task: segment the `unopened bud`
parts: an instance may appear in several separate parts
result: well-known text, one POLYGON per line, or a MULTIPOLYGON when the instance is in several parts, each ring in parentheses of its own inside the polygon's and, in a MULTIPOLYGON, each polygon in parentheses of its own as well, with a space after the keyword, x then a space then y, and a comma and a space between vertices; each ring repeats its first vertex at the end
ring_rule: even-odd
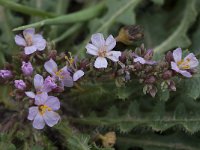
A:
POLYGON ((137 70, 142 70, 142 65, 138 62, 137 61, 134 65, 134 68, 137 70))
POLYGON ((153 84, 156 80, 157 79, 153 76, 151 76, 147 78, 144 82, 148 84, 153 84))
POLYGON ((13 76, 11 71, 9 70, 0 70, 0 77, 4 79, 8 79, 12 77, 13 76))
POLYGON ((100 133, 99 138, 100 139, 102 140, 102 143, 105 148, 109 148, 113 147, 116 142, 116 136, 115 132, 109 132, 104 135, 101 135, 100 133))
POLYGON ((171 63, 171 61, 175 60, 173 59, 173 55, 171 51, 170 51, 168 52, 167 53, 165 56, 166 61, 169 63, 171 63))
POLYGON ((48 58, 51 59, 51 58, 55 60, 56 60, 57 52, 56 50, 51 50, 48 54, 48 58))
POLYGON ((144 35, 142 29, 139 25, 128 25, 130 26, 126 26, 120 29, 118 36, 116 38, 117 41, 120 42, 125 43, 123 44, 129 45, 133 43, 134 41, 139 40, 142 38, 143 38, 144 35))
POLYGON ((173 72, 171 70, 167 70, 162 74, 162 78, 165 80, 166 80, 172 77, 173 72))
POLYGON ((15 87, 20 90, 25 90, 26 88, 26 83, 22 80, 15 80, 14 83, 15 87))
POLYGON ((33 67, 31 63, 32 62, 24 62, 23 60, 22 64, 21 69, 24 75, 27 76, 31 76, 33 72, 33 67))

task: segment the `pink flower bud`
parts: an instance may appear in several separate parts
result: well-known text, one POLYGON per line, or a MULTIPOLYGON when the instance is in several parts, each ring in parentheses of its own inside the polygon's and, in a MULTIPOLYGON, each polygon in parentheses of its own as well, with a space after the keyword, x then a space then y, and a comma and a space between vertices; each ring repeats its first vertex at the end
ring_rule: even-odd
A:
POLYGON ((23 61, 22 64, 21 69, 24 75, 27 76, 31 76, 33 72, 33 68, 31 63, 29 62, 27 63, 23 61))
POLYGON ((12 77, 12 72, 9 70, 0 70, 0 77, 4 79, 7 79, 12 77))
POLYGON ((15 80, 14 83, 16 88, 21 90, 25 90, 26 86, 25 82, 22 80, 15 80))

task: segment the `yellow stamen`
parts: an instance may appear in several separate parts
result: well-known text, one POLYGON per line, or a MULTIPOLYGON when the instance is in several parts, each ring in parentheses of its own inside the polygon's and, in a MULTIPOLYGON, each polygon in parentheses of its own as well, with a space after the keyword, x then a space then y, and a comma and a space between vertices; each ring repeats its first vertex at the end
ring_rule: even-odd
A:
POLYGON ((177 64, 180 69, 190 69, 190 65, 189 62, 190 64, 190 59, 189 58, 185 60, 178 61, 177 64))
POLYGON ((68 62, 71 66, 74 62, 74 60, 71 54, 71 52, 69 52, 69 57, 67 56, 65 56, 65 58, 68 62))
POLYGON ((40 114, 42 115, 47 111, 52 111, 52 109, 46 105, 40 105, 38 108, 40 114))
POLYGON ((55 73, 57 77, 61 78, 62 80, 64 77, 61 73, 64 71, 60 70, 55 73))

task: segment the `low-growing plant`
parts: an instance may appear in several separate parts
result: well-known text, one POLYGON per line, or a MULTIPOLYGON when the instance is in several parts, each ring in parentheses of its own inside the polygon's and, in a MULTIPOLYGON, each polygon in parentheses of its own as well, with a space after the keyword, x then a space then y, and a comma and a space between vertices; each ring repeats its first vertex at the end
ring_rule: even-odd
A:
MULTIPOLYGON (((183 150, 198 150, 200 124, 199 113, 199 101, 200 89, 198 52, 192 48, 191 52, 185 48, 189 46, 187 32, 198 13, 196 7, 197 1, 184 2, 186 7, 181 23, 177 28, 165 41, 155 48, 146 47, 148 39, 146 28, 129 21, 126 17, 133 15, 133 9, 141 5, 141 0, 115 0, 102 1, 91 7, 66 15, 60 15, 35 9, 10 1, 0 0, 0 4, 19 12, 48 18, 35 23, 15 28, 16 33, 12 36, 17 52, 11 55, 2 55, 2 66, 0 70, 0 80, 2 92, 2 113, 0 128, 0 146, 4 149, 29 149, 33 150, 50 149, 93 150, 157 150, 168 150, 172 149, 183 150), (74 23, 63 35, 52 38, 48 31, 49 27, 45 25, 56 25, 74 23), (74 34, 85 34, 72 37, 72 41, 80 41, 78 46, 64 43, 64 38, 74 34), (86 34, 81 29, 85 29, 84 22, 90 21, 88 28, 91 34, 86 34), (40 30, 36 28, 46 26, 40 30), (92 18, 102 15, 97 19, 92 18)), ((162 7, 165 1, 152 1, 144 5, 150 4, 162 7)), ((56 32, 58 28, 54 26, 52 30, 56 32)))

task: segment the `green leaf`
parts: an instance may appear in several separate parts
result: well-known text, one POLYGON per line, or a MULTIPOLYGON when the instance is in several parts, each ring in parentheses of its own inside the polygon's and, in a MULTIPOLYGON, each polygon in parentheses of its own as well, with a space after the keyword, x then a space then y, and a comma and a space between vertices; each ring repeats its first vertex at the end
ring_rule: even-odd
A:
POLYGON ((155 4, 162 5, 164 4, 164 0, 152 0, 155 4))
POLYGON ((75 23, 86 21, 91 19, 99 15, 104 8, 105 8, 105 4, 104 3, 100 3, 95 6, 88 8, 87 9, 72 13, 67 15, 63 15, 53 18, 49 19, 45 19, 41 21, 31 24, 23 26, 13 29, 13 31, 22 30, 29 28, 32 28, 41 27, 45 25, 56 25, 60 24, 75 23))
POLYGON ((135 133, 137 134, 122 136, 118 137, 117 142, 117 146, 119 146, 120 150, 127 150, 136 147, 142 148, 144 150, 199 150, 200 146, 200 142, 199 138, 189 135, 185 135, 181 133, 174 134, 170 135, 164 135, 166 136, 156 134, 148 133, 139 134, 135 133))
POLYGON ((16 10, 15 11, 30 15, 34 16, 47 17, 53 17, 57 16, 56 14, 42 11, 43 10, 38 10, 38 9, 22 5, 18 3, 16 3, 10 0, 0 0, 0 5, 1 5, 12 10, 16 10))
MULTIPOLYGON (((120 112, 119 110, 117 111, 115 106, 114 108, 116 109, 110 109, 109 114, 113 114, 114 115, 109 115, 105 117, 92 117, 76 119, 74 117, 73 121, 83 124, 95 126, 115 127, 116 129, 120 129, 121 132, 128 132, 132 129, 136 127, 149 127, 155 131, 164 131, 172 127, 179 125, 180 127, 185 129, 185 131, 192 133, 196 132, 200 130, 200 117, 191 113, 185 113, 185 109, 184 105, 178 105, 174 113, 170 112, 165 112, 164 108, 164 104, 165 103, 161 102, 154 106, 155 107, 151 113, 149 112, 146 113, 142 112, 138 113, 141 115, 139 117, 134 115, 132 117, 129 113, 129 110, 135 108, 129 108, 127 112, 123 115, 120 115, 115 112, 120 112), (184 115, 180 116, 182 115, 180 114, 186 114, 184 115)), ((132 104, 131 107, 133 106, 132 104)))
POLYGON ((91 146, 89 145, 88 144, 89 140, 90 140, 89 136, 85 135, 75 135, 75 134, 67 140, 68 144, 67 147, 71 150, 91 150, 91 146))
POLYGON ((194 78, 184 80, 182 84, 181 84, 183 88, 181 89, 183 93, 184 93, 188 96, 196 100, 200 95, 200 78, 198 77, 192 77, 194 78))
POLYGON ((198 12, 197 14, 196 5, 196 0, 187 1, 187 2, 185 10, 184 16, 181 22, 175 31, 165 40, 159 45, 158 46, 154 48, 154 52, 155 52, 157 56, 164 53, 172 48, 179 47, 186 47, 190 45, 191 43, 191 42, 187 35, 187 32, 189 28, 194 22, 196 19, 198 12))

